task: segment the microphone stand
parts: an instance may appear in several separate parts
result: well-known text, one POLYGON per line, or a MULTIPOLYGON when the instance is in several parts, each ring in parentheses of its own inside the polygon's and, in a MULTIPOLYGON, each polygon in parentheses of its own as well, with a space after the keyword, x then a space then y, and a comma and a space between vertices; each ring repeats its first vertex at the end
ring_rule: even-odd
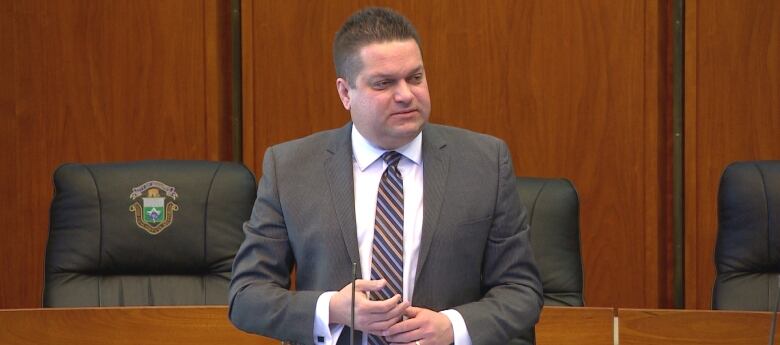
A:
POLYGON ((353 261, 352 266, 352 274, 351 297, 351 308, 350 331, 350 345, 354 345, 355 329, 354 330, 355 324, 355 290, 356 292, 355 286, 357 271, 357 265, 353 261))

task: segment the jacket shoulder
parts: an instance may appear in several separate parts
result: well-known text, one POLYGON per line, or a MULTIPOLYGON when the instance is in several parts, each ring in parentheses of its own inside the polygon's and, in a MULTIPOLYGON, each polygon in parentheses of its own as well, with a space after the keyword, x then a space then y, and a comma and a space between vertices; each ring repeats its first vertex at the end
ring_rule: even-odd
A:
POLYGON ((494 152, 502 147, 506 147, 506 143, 502 140, 494 136, 462 128, 436 124, 428 124, 424 131, 424 138, 427 130, 432 145, 446 145, 451 152, 461 152, 478 151, 484 154, 490 152, 494 152))
POLYGON ((274 156, 277 160, 288 161, 297 161, 314 159, 323 155, 328 150, 340 149, 349 145, 350 141, 349 134, 349 130, 343 128, 332 129, 314 133, 304 137, 281 143, 269 147, 267 154, 272 151, 274 156))

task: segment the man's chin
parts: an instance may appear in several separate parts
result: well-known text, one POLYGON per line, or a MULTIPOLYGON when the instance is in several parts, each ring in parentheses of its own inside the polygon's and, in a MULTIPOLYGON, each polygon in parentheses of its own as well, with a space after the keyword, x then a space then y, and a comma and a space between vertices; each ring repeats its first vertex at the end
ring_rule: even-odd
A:
POLYGON ((393 131, 398 132, 418 132, 422 128, 426 121, 419 113, 414 113, 410 115, 398 116, 390 118, 387 124, 391 127, 393 131))
POLYGON ((413 139, 415 137, 419 134, 422 129, 424 122, 421 121, 417 122, 412 122, 406 123, 400 126, 395 127, 393 131, 394 134, 399 137, 409 137, 413 139))
POLYGON ((409 143, 414 140, 421 131, 422 127, 414 127, 414 128, 402 130, 398 128, 394 128, 392 131, 386 132, 384 136, 378 140, 381 142, 375 144, 384 149, 389 150, 396 149, 409 143))

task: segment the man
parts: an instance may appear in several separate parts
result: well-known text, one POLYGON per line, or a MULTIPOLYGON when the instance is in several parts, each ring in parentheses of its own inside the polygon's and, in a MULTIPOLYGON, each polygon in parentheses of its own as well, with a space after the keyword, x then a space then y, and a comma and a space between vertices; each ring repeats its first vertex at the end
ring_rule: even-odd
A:
POLYGON ((292 342, 308 344, 346 344, 350 339, 352 266, 358 265, 360 278, 355 283, 355 334, 359 344, 508 344, 536 323, 542 304, 541 285, 531 252, 526 214, 518 198, 510 155, 505 144, 496 138, 450 127, 428 124, 430 101, 417 31, 404 17, 388 9, 368 8, 355 13, 342 27, 334 40, 334 60, 338 76, 336 86, 341 101, 353 121, 339 128, 268 148, 252 217, 244 226, 246 238, 236 256, 230 290, 230 319, 240 329, 292 342), (296 267, 296 291, 289 291, 292 266, 296 267))

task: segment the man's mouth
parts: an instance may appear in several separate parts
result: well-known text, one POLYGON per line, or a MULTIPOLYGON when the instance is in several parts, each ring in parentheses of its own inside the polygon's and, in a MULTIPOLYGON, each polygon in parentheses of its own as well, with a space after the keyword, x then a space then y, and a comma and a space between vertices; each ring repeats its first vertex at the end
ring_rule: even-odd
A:
POLYGON ((391 114, 392 115, 407 115, 417 111, 417 109, 406 109, 404 110, 398 111, 391 114))

